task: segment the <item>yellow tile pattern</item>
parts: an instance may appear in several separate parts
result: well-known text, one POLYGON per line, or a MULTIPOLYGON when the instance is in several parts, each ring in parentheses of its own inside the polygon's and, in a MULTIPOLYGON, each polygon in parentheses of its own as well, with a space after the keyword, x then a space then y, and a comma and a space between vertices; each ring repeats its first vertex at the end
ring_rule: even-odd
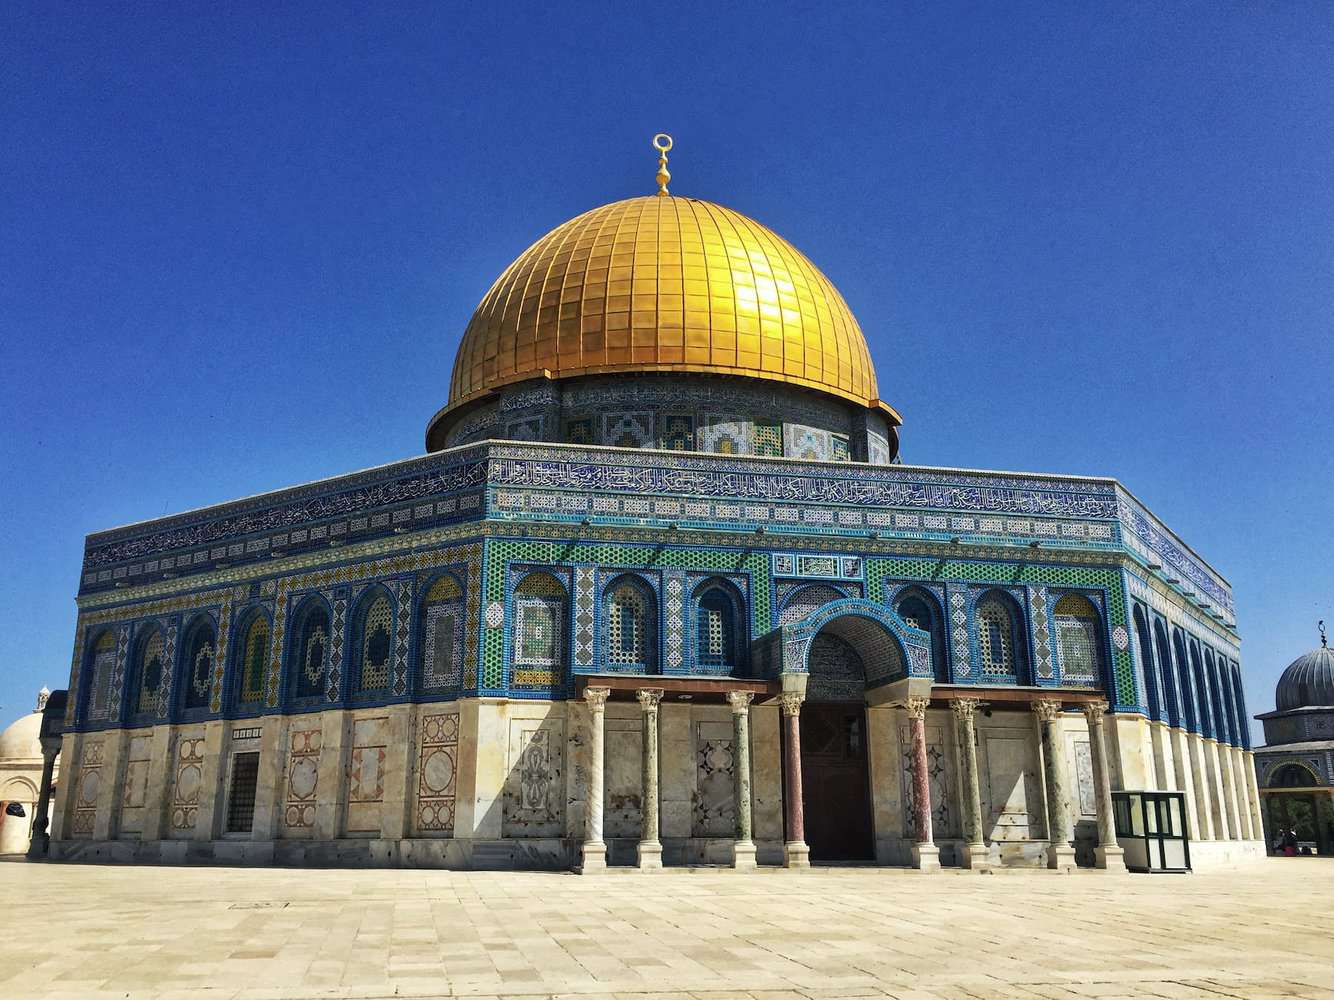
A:
POLYGON ((452 406, 488 389, 551 372, 553 377, 620 371, 677 371, 739 374, 821 389, 869 406, 878 394, 865 340, 853 315, 833 285, 804 255, 765 227, 723 206, 690 198, 645 196, 604 205, 561 225, 526 250, 493 284, 471 319, 456 358, 449 401, 452 406))

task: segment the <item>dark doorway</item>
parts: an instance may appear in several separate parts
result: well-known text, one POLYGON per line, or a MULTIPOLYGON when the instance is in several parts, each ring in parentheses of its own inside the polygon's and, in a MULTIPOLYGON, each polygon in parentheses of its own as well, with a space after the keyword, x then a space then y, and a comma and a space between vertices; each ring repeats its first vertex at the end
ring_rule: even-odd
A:
POLYGON ((800 718, 803 797, 806 840, 812 861, 865 861, 874 859, 874 849, 869 784, 865 705, 861 703, 807 703, 802 707, 800 718))

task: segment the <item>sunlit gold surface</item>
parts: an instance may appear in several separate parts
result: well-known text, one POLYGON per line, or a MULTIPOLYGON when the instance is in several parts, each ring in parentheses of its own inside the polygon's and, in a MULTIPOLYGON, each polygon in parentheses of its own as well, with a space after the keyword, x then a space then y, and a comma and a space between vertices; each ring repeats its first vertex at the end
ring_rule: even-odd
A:
POLYGON ((865 340, 853 315, 833 285, 796 248, 754 221, 714 203, 673 196, 645 196, 617 202, 592 210, 556 228, 524 252, 493 284, 471 319, 457 354, 447 410, 498 386, 547 374, 554 378, 605 372, 712 372, 768 379, 830 392, 863 405, 877 405, 877 387, 865 340))

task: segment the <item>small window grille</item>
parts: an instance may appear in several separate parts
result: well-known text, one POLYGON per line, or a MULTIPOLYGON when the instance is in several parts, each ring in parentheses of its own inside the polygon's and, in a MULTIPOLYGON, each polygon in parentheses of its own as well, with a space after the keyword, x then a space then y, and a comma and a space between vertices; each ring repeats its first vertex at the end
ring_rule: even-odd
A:
POLYGON ((645 599, 633 584, 626 583, 617 588, 609 600, 607 659, 611 663, 621 665, 643 665, 648 661, 647 615, 645 599))
POLYGON ((243 657, 240 702, 247 704, 257 702, 263 698, 267 656, 269 648, 269 630, 268 621, 261 615, 257 615, 248 630, 243 657))
POLYGON ((1014 674, 1014 667, 1011 630, 1012 626, 1009 612, 999 601, 989 600, 979 606, 977 612, 979 627, 979 648, 982 674, 989 676, 1009 676, 1014 674))
POLYGON ((362 640, 362 659, 360 685, 362 691, 377 690, 388 686, 389 680, 391 645, 391 635, 393 624, 392 610, 387 597, 379 596, 373 602, 365 615, 362 640))
POLYGON ((234 754, 232 776, 227 817, 227 831, 233 833, 247 833, 252 830, 259 764, 259 752, 244 752, 234 754))

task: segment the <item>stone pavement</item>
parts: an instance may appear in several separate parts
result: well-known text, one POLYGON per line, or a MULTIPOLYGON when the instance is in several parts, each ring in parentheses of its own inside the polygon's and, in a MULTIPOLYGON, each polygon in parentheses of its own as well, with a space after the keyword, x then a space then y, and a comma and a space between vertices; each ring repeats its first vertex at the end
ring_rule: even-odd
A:
POLYGON ((644 1000, 830 1000, 843 997, 951 998, 1113 996, 1188 998, 1300 996, 1334 998, 1334 860, 1277 859, 1212 874, 1143 876, 1012 870, 988 876, 954 870, 935 875, 884 869, 816 869, 809 872, 673 870, 651 875, 614 871, 598 878, 532 873, 465 873, 430 870, 308 870, 0 864, 0 997, 291 1000, 311 998, 616 996, 644 1000))

